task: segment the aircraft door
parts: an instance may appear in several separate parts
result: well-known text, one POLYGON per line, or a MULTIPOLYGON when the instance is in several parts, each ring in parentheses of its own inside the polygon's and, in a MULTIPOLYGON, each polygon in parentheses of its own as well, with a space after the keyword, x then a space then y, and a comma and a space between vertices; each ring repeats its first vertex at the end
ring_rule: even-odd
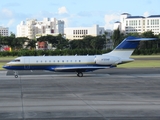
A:
POLYGON ((27 69, 25 70, 30 69, 30 59, 28 58, 24 58, 24 69, 27 69))

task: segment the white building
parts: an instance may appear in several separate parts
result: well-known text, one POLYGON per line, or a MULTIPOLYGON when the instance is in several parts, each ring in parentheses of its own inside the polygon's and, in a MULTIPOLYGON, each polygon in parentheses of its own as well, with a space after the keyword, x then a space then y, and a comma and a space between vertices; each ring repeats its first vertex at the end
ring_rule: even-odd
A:
POLYGON ((0 26, 0 35, 3 36, 9 36, 9 28, 8 27, 4 27, 0 26))
POLYGON ((18 25, 17 26, 17 37, 28 37, 30 39, 34 39, 34 38, 46 35, 51 35, 64 34, 64 21, 58 20, 55 18, 44 18, 43 21, 38 21, 35 19, 29 19, 25 21, 27 22, 23 21, 18 25))
POLYGON ((152 15, 147 17, 139 16, 131 16, 131 15, 127 13, 123 13, 122 15, 121 13, 120 22, 116 22, 114 25, 114 30, 118 28, 119 28, 121 32, 126 33, 135 33, 133 32, 142 33, 147 31, 151 31, 155 34, 159 34, 160 32, 160 15, 152 15))
POLYGON ((91 35, 92 36, 103 35, 105 30, 104 29, 103 27, 99 27, 98 25, 94 25, 93 27, 79 27, 71 28, 67 28, 63 29, 65 30, 64 34, 65 32, 66 39, 72 40, 77 39, 83 39, 84 36, 91 35))
POLYGON ((104 49, 113 49, 113 43, 112 39, 113 31, 109 29, 106 29, 105 33, 106 32, 107 32, 106 41, 106 48, 104 49))

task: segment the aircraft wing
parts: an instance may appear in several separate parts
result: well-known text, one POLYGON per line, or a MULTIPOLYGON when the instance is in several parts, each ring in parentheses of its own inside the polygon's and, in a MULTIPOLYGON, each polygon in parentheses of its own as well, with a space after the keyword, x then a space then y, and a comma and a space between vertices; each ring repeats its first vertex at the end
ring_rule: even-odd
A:
POLYGON ((58 67, 54 68, 55 71, 59 71, 72 72, 79 71, 83 72, 92 71, 99 69, 103 69, 110 68, 109 66, 76 66, 78 67, 72 66, 74 67, 70 66, 72 67, 58 67))

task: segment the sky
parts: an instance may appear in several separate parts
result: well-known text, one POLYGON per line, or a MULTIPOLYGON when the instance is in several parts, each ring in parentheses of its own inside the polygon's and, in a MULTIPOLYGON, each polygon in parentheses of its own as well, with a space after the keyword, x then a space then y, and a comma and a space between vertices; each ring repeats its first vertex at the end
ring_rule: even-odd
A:
POLYGON ((9 31, 15 33, 16 35, 16 26, 22 21, 26 21, 26 19, 37 19, 38 21, 42 21, 44 17, 45 18, 55 18, 59 20, 64 20, 65 22, 65 28, 68 27, 91 27, 96 24, 102 27, 105 27, 105 29, 113 29, 113 25, 115 21, 120 21, 120 15, 123 13, 128 13, 132 15, 133 16, 144 16, 146 17, 150 15, 160 15, 160 0, 1 0, 0 5, 0 26, 7 27, 9 27, 9 31))

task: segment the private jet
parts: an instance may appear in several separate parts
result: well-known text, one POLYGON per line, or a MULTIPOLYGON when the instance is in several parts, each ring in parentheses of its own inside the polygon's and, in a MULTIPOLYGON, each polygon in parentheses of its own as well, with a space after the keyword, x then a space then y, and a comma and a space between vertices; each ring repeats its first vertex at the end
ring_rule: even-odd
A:
POLYGON ((133 52, 138 45, 140 41, 156 40, 156 38, 139 38, 131 36, 126 38, 115 48, 111 52, 100 55, 88 55, 82 56, 78 55, 72 56, 26 56, 18 57, 13 60, 9 62, 5 65, 2 67, 8 70, 13 70, 14 72, 15 78, 18 78, 18 72, 16 71, 25 70, 45 70, 57 72, 76 72, 78 77, 83 77, 83 73, 86 72, 94 71, 100 69, 112 68, 117 66, 117 65, 126 63, 131 62, 135 59, 131 59, 130 57, 133 52))

